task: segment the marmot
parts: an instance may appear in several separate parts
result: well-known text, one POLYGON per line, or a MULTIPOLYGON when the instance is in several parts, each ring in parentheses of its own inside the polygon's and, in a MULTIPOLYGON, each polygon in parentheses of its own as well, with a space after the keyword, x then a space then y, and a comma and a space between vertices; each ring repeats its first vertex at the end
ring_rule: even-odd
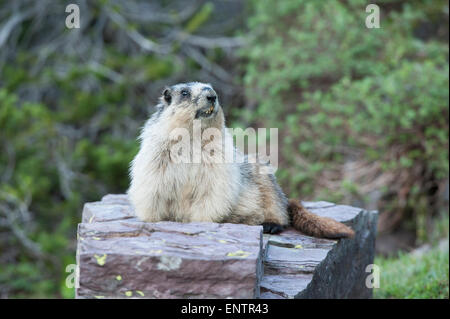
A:
MULTIPOLYGON (((263 226, 263 231, 267 233, 278 233, 290 224, 300 231, 308 235, 327 238, 340 238, 353 237, 354 231, 345 225, 328 218, 323 218, 309 212, 296 200, 288 200, 278 184, 273 173, 259 173, 260 166, 269 164, 251 163, 233 144, 233 138, 225 126, 224 114, 216 93, 211 85, 197 82, 179 84, 165 88, 157 106, 157 110, 146 123, 142 130, 140 137, 141 145, 138 153, 132 162, 130 170, 131 182, 128 195, 138 217, 143 221, 154 222, 167 220, 181 222, 199 222, 240 223, 263 226), (189 142, 193 141, 194 120, 199 120, 201 133, 210 128, 222 133, 222 138, 211 138, 201 141, 201 148, 208 146, 208 152, 202 151, 200 162, 182 162, 174 160, 182 149, 173 150, 174 145, 180 142, 179 136, 172 133, 179 128, 191 133, 189 142), (231 143, 231 152, 243 157, 245 161, 228 163, 217 161, 217 158, 224 159, 227 151, 222 151, 225 143, 231 143), (215 152, 215 158, 209 156, 215 152)), ((186 145, 185 151, 190 157, 194 151, 186 145)))

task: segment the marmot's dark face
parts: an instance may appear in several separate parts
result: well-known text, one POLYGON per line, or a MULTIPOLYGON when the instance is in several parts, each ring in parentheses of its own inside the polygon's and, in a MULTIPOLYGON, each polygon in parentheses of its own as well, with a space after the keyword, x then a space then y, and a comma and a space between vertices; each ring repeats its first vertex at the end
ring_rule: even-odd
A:
POLYGON ((211 85, 198 82, 191 82, 189 83, 182 83, 166 88, 161 99, 166 108, 171 108, 174 113, 182 112, 185 114, 189 114, 192 119, 211 119, 215 117, 220 108, 218 97, 211 85))

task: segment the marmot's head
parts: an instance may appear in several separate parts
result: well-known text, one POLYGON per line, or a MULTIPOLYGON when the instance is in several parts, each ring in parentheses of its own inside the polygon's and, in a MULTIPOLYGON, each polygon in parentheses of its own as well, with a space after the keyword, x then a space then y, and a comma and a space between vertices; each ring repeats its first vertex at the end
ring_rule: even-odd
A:
POLYGON ((223 114, 221 107, 219 103, 217 94, 209 83, 191 82, 189 83, 181 83, 165 88, 160 99, 159 111, 170 115, 171 118, 175 117, 179 121, 187 123, 197 119, 213 124, 215 122, 221 121, 223 114))

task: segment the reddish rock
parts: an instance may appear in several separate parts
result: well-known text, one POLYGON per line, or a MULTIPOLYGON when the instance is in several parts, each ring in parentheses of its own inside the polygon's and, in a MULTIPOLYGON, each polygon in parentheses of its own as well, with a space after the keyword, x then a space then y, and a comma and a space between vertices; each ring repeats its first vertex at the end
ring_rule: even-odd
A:
POLYGON ((78 236, 77 262, 79 266, 79 287, 77 291, 77 298, 230 298, 253 298, 259 296, 259 281, 261 269, 261 248, 262 226, 257 226, 205 223, 194 223, 184 224, 171 222, 149 223, 141 222, 131 216, 128 206, 118 202, 114 204, 109 199, 99 203, 87 204, 84 211, 83 221, 89 221, 79 225, 78 236))
POLYGON ((76 298, 287 298, 371 298, 371 290, 365 287, 366 266, 373 262, 375 231, 377 214, 357 208, 325 202, 304 202, 305 206, 318 215, 330 217, 347 224, 357 231, 355 238, 338 241, 308 237, 290 228, 277 235, 262 235, 262 227, 237 224, 193 223, 186 224, 171 222, 147 223, 139 221, 136 217, 126 195, 107 195, 99 202, 85 204, 81 223, 78 229, 77 263, 79 267, 79 285, 76 291, 76 298))

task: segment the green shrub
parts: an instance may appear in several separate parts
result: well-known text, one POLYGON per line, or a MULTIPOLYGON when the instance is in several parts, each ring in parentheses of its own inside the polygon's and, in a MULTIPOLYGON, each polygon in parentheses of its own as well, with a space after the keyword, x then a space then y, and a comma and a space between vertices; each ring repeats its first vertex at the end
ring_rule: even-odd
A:
POLYGON ((416 35, 425 21, 441 30, 446 25, 436 17, 442 17, 446 1, 428 1, 412 4, 402 1, 385 1, 381 3, 381 29, 369 29, 365 28, 365 1, 284 1, 252 1, 254 13, 247 24, 252 35, 251 44, 241 52, 247 60, 244 81, 250 101, 257 105, 256 111, 245 119, 258 125, 281 128, 279 150, 282 164, 277 174, 286 191, 292 196, 300 196, 306 199, 340 201, 360 205, 377 205, 381 212, 380 226, 382 230, 391 229, 411 220, 420 240, 426 240, 427 217, 436 211, 436 194, 448 178, 448 44, 433 33, 420 40, 416 35))
POLYGON ((375 259, 375 264, 380 267, 380 287, 374 290, 374 298, 391 298, 402 299, 406 298, 423 299, 449 299, 449 253, 448 245, 446 250, 435 248, 421 255, 414 255, 402 253, 398 258, 385 258, 379 257, 375 259))

